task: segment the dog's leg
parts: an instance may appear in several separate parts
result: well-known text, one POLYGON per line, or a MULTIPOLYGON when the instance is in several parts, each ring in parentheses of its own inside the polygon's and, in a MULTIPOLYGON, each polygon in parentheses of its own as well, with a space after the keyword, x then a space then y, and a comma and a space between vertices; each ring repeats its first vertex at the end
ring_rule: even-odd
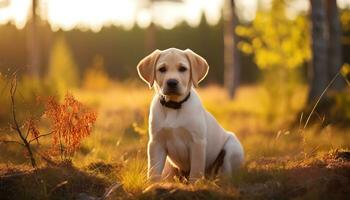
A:
POLYGON ((243 163, 244 157, 243 149, 241 145, 235 136, 231 134, 227 140, 225 144, 223 149, 224 149, 226 153, 224 159, 222 170, 223 175, 227 176, 231 176, 233 171, 234 170, 238 169, 241 165, 243 163))
POLYGON ((162 145, 157 142, 153 141, 150 141, 148 144, 148 178, 152 181, 159 181, 163 170, 166 158, 166 152, 162 145))
POLYGON ((205 159, 206 143, 201 141, 197 141, 199 142, 196 142, 191 145, 190 154, 190 162, 191 166, 189 178, 190 182, 192 182, 198 179, 203 177, 205 174, 205 159))
POLYGON ((164 179, 169 180, 173 180, 174 176, 178 175, 177 174, 177 169, 170 163, 169 158, 167 158, 165 164, 162 175, 162 176, 163 181, 164 179))

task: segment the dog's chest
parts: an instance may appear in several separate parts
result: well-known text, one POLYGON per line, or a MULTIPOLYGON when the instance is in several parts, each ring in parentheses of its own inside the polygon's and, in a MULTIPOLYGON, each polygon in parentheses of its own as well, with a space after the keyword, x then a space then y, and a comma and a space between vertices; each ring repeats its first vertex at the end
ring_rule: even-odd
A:
POLYGON ((161 127, 167 129, 173 129, 178 128, 181 124, 181 115, 175 110, 169 110, 164 116, 161 123, 161 127))
POLYGON ((173 164, 177 165, 180 168, 184 170, 189 170, 190 166, 190 145, 193 140, 193 133, 190 132, 188 128, 188 122, 184 120, 180 113, 175 111, 166 112, 166 116, 162 120, 159 134, 158 134, 166 149, 168 157, 169 157, 173 164))
POLYGON ((193 128, 196 123, 191 116, 191 114, 184 110, 175 110, 169 109, 161 115, 158 115, 157 120, 154 120, 152 123, 153 136, 158 138, 156 139, 161 142, 166 149, 168 158, 170 158, 171 162, 179 168, 186 171, 190 170, 190 147, 196 138, 196 134, 193 128))
POLYGON ((189 170, 190 166, 189 167, 190 159, 190 144, 192 141, 192 135, 185 128, 179 127, 177 128, 163 128, 161 131, 160 135, 162 138, 162 140, 166 149, 167 153, 173 164, 177 165, 180 168, 184 170, 189 170))
POLYGON ((190 129, 188 121, 182 116, 177 112, 172 110, 167 112, 167 113, 162 120, 160 120, 158 125, 159 135, 158 137, 162 137, 162 141, 165 141, 171 143, 183 143, 187 144, 192 141, 193 137, 191 131, 189 131, 190 129))

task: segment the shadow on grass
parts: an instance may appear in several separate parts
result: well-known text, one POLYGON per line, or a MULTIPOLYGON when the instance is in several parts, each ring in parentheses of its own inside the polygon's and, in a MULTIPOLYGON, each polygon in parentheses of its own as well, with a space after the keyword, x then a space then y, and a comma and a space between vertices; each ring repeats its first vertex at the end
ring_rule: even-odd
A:
POLYGON ((349 151, 331 152, 321 155, 316 155, 306 158, 299 159, 283 158, 265 158, 253 161, 235 175, 231 183, 240 189, 240 197, 244 199, 332 199, 346 199, 350 193, 350 166, 349 151))
MULTIPOLYGON (((232 180, 220 180, 219 182, 208 180, 198 184, 186 184, 179 182, 166 182, 144 185, 145 190, 132 193, 126 191, 121 182, 109 199, 167 199, 171 200, 214 199, 347 199, 350 193, 350 151, 346 150, 336 151, 311 155, 307 157, 292 158, 288 157, 274 157, 251 160, 236 174, 232 180)), ((64 164, 54 167, 44 167, 35 171, 24 167, 0 167, 0 199, 77 199, 81 193, 88 195, 89 199, 101 199, 105 191, 116 179, 107 179, 110 173, 122 173, 120 165, 115 165, 99 162, 90 165, 86 168, 80 169, 76 168, 69 163, 64 164)))
POLYGON ((76 195, 82 192, 95 195, 100 197, 105 192, 105 188, 109 185, 108 181, 104 179, 80 170, 69 164, 52 167, 45 167, 35 170, 15 168, 2 169, 3 172, 0 177, 0 198, 4 200, 22 199, 20 200, 33 199, 76 199, 76 195))
POLYGON ((156 187, 142 194, 135 198, 142 200, 156 199, 173 200, 177 199, 186 200, 201 199, 205 200, 214 199, 235 199, 236 197, 232 194, 225 193, 221 191, 217 191, 212 189, 203 189, 191 190, 183 188, 174 187, 174 186, 170 187, 166 187, 162 186, 160 187, 156 187))

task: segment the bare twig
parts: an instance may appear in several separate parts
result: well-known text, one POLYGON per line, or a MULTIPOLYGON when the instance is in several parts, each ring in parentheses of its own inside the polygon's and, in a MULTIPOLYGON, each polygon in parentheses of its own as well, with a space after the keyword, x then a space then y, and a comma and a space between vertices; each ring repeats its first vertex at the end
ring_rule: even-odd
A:
POLYGON ((320 101, 326 92, 336 79, 339 76, 340 72, 338 72, 333 78, 327 86, 319 97, 318 99, 313 107, 313 108, 308 117, 304 126, 304 128, 305 130, 307 126, 311 117, 320 101))
POLYGON ((30 130, 28 126, 27 132, 25 138, 26 140, 28 138, 30 131, 30 130))
MULTIPOLYGON (((322 98, 326 92, 336 79, 340 74, 341 76, 341 70, 340 72, 341 68, 336 75, 335 75, 327 86, 319 97, 313 108, 308 117, 304 126, 304 130, 306 128, 311 117, 317 106, 322 98)), ((342 76, 348 85, 350 86, 350 82, 347 78, 347 77, 343 75, 344 76, 342 76)))
POLYGON ((299 121, 299 131, 301 128, 303 119, 304 115, 304 114, 302 111, 299 121))
POLYGON ((56 190, 69 183, 68 182, 67 180, 64 181, 58 184, 53 188, 49 191, 49 195, 50 195, 56 190))
POLYGON ((28 152, 33 168, 36 168, 36 162, 31 148, 30 144, 25 137, 22 132, 18 123, 16 116, 16 110, 15 99, 15 95, 17 88, 17 74, 15 73, 14 72, 13 77, 11 84, 10 91, 12 109, 12 113, 14 124, 14 128, 18 134, 18 136, 19 136, 28 152))
POLYGON ((108 188, 101 199, 104 200, 110 197, 112 193, 120 187, 122 186, 122 184, 117 182, 118 183, 115 183, 108 188))
MULTIPOLYGON (((9 82, 9 80, 7 80, 5 84, 0 93, 0 97, 1 96, 7 87, 9 82)), ((12 74, 11 76, 13 77, 19 70, 20 69, 16 69, 12 74)), ((5 78, 7 76, 6 74, 5 78)))
POLYGON ((343 76, 344 79, 348 85, 349 86, 350 86, 350 82, 347 78, 346 76, 343 76))
POLYGON ((11 143, 18 144, 22 146, 25 146, 23 144, 17 141, 7 140, 0 140, 0 143, 6 143, 4 144, 11 143))
POLYGON ((30 143, 40 138, 40 137, 44 137, 52 134, 53 132, 54 131, 51 132, 46 134, 42 134, 35 137, 28 141, 28 143, 30 143))

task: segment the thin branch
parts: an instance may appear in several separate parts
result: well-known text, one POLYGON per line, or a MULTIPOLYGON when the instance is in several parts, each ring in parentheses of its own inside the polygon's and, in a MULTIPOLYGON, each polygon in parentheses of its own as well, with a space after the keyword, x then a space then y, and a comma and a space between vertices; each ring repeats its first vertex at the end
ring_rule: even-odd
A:
POLYGON ((9 143, 13 143, 18 144, 22 146, 23 146, 25 145, 17 141, 7 140, 0 140, 0 143, 5 143, 5 144, 9 143))
MULTIPOLYGON (((1 96, 7 87, 9 82, 9 80, 7 80, 5 84, 0 93, 0 97, 1 96)), ((19 70, 18 67, 12 74, 11 76, 13 77, 19 70)), ((7 76, 6 74, 5 78, 7 76)))
POLYGON ((333 78, 327 86, 319 97, 313 108, 308 117, 304 126, 304 130, 306 128, 308 124, 311 117, 320 101, 326 92, 336 79, 340 74, 340 72, 338 72, 333 78))
POLYGON ((347 78, 346 76, 343 76, 344 79, 348 85, 349 86, 350 86, 350 82, 347 78))
POLYGON ((33 168, 36 168, 36 162, 30 146, 30 144, 24 136, 19 125, 17 121, 16 114, 15 96, 17 88, 17 76, 16 72, 14 72, 13 77, 11 84, 10 92, 12 109, 13 120, 15 125, 15 127, 14 127, 28 152, 33 168))
POLYGON ((51 195, 54 191, 67 184, 68 184, 68 181, 66 180, 58 184, 52 189, 49 191, 49 195, 51 195))
POLYGON ((17 121, 16 116, 16 111, 15 100, 14 96, 16 92, 17 88, 17 75, 14 75, 14 77, 11 84, 10 92, 11 96, 12 110, 13 120, 15 125, 15 129, 18 133, 22 139, 24 139, 23 135, 20 129, 20 127, 17 121))
POLYGON ((299 121, 299 131, 301 128, 303 119, 304 115, 304 114, 302 111, 299 121))
POLYGON ((25 137, 26 140, 28 138, 30 131, 29 126, 25 137))
POLYGON ((38 139, 38 138, 47 136, 52 134, 53 132, 52 130, 50 133, 44 134, 39 135, 34 138, 32 138, 32 139, 27 142, 30 143, 38 139))

